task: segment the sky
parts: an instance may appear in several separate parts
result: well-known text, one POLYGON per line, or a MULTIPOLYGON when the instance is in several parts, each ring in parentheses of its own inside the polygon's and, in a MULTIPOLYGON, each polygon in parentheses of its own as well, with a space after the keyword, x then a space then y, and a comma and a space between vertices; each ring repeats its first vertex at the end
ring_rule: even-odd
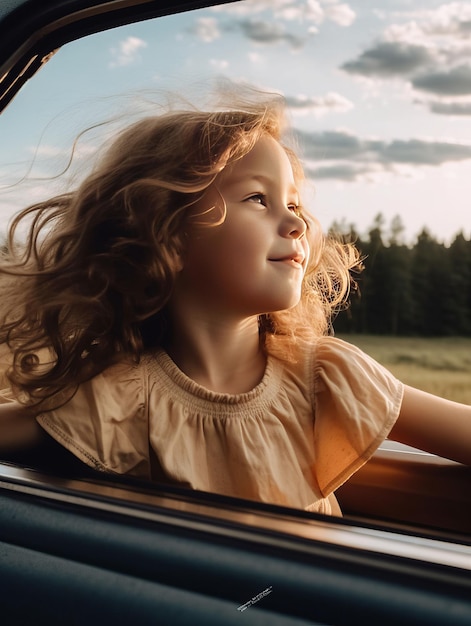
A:
POLYGON ((131 118, 160 110, 157 105, 171 93, 202 105, 215 78, 248 85, 284 95, 309 181, 308 193, 304 201, 326 230, 335 222, 347 227, 352 223, 360 234, 367 234, 379 212, 384 216, 383 225, 386 238, 392 224, 402 220, 404 241, 411 244, 424 227, 439 240, 448 244, 460 230, 471 238, 471 1, 446 3, 433 0, 246 0, 116 28, 66 45, 29 81, 0 117, 0 230, 17 210, 72 186, 87 170, 106 138, 131 118), (75 151, 74 166, 63 177, 76 136, 93 125, 98 126, 81 136, 75 151))

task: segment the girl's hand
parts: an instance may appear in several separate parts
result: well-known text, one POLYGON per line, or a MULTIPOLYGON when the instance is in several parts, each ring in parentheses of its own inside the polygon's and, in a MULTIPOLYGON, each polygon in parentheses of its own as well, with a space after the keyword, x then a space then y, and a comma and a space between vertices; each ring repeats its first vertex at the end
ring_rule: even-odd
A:
POLYGON ((31 447, 40 442, 42 433, 42 429, 36 421, 35 416, 31 409, 17 402, 7 402, 0 404, 0 452, 12 452, 31 447))
POLYGON ((419 390, 406 386, 402 405, 399 417, 388 438, 402 443, 464 464, 471 465, 471 406, 466 405, 447 400, 419 390))

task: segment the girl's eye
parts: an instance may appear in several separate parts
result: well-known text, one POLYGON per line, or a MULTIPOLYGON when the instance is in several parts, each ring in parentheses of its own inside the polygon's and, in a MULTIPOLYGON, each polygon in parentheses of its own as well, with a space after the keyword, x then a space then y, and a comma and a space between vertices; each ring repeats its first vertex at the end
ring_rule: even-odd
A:
POLYGON ((267 205, 267 200, 265 194, 259 193, 250 196, 246 199, 247 201, 256 203, 266 207, 267 205))
MULTIPOLYGON (((258 193, 250 196, 245 201, 252 202, 262 205, 267 208, 268 204, 267 196, 262 193, 258 193)), ((292 211, 296 215, 299 217, 303 217, 302 207, 296 203, 292 203, 287 205, 288 210, 292 211)))

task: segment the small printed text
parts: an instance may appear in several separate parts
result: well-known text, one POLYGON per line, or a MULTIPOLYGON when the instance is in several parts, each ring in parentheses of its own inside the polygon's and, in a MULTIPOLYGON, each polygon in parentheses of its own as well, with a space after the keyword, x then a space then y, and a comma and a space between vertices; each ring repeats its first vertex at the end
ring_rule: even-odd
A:
POLYGON ((263 598, 268 595, 272 592, 272 586, 270 586, 249 600, 249 601, 242 605, 237 608, 238 611, 242 612, 263 598))

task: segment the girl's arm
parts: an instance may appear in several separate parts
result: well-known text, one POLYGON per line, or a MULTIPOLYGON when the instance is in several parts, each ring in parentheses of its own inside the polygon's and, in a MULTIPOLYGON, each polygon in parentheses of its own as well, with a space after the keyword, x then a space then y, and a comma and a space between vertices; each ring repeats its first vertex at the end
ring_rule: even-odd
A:
POLYGON ((464 464, 471 465, 471 406, 465 405, 444 399, 422 391, 406 386, 402 405, 399 417, 388 438, 464 464))
POLYGON ((0 403, 0 452, 10 452, 27 448, 35 445, 40 442, 43 431, 35 419, 35 414, 27 407, 17 402, 0 403))

